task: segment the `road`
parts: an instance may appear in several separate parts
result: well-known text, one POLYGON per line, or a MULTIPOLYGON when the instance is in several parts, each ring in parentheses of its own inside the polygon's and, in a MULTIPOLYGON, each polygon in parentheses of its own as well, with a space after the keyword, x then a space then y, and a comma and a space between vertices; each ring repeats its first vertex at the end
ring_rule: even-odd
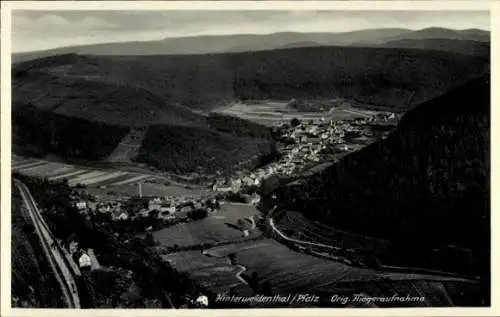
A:
POLYGON ((68 308, 80 308, 80 300, 75 280, 76 276, 81 275, 76 264, 72 265, 72 260, 68 253, 61 247, 53 236, 43 218, 38 208, 34 199, 26 185, 15 179, 15 185, 18 189, 27 209, 41 243, 41 246, 48 260, 56 278, 61 288, 66 304, 68 308))
MULTIPOLYGON (((299 240, 297 239, 291 238, 287 236, 277 228, 274 222, 274 220, 272 216, 270 216, 268 222, 268 224, 273 231, 283 239, 288 241, 291 242, 302 245, 314 246, 324 248, 330 250, 340 251, 340 248, 328 245, 317 243, 306 241, 299 240)), ((271 213, 274 211, 270 211, 271 213)))
MULTIPOLYGON (((427 269, 407 267, 380 265, 378 270, 385 271, 387 278, 393 278, 392 273, 400 280, 400 274, 396 273, 406 273, 408 277, 413 276, 417 276, 422 279, 431 280, 445 281, 449 280, 458 281, 469 283, 477 283, 477 281, 468 277, 462 277, 451 273, 440 271, 427 269)), ((290 238, 275 226, 273 217, 277 216, 275 215, 276 208, 268 212, 270 213, 267 218, 267 224, 272 230, 276 234, 282 239, 297 245, 319 247, 327 252, 332 250, 337 251, 341 249, 333 246, 290 238)), ((345 261, 339 260, 349 265, 353 265, 345 261)), ((316 255, 320 255, 319 253, 315 253, 316 255)), ((284 210, 279 212, 285 212, 284 210)))

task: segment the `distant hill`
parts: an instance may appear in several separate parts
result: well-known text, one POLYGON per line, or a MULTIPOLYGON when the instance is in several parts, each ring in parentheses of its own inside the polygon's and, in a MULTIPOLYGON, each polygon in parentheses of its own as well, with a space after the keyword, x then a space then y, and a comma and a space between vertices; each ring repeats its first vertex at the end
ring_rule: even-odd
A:
POLYGON ((322 46, 322 44, 312 41, 304 41, 302 42, 295 42, 286 44, 281 47, 282 48, 290 48, 303 47, 307 47, 322 46))
POLYGON ((443 51, 461 54, 465 54, 479 57, 490 58, 490 43, 470 40, 459 40, 440 38, 433 39, 406 39, 389 41, 378 46, 393 48, 408 48, 412 49, 435 50, 443 51))
POLYGON ((455 30, 444 28, 432 27, 416 31, 402 34, 397 34, 391 37, 387 37, 384 42, 390 41, 416 39, 420 40, 427 39, 438 39, 461 40, 485 42, 490 42, 490 32, 478 29, 455 30))
POLYGON ((490 33, 486 31, 473 29, 467 30, 455 30, 440 28, 429 28, 415 31, 402 28, 380 28, 338 33, 312 33, 284 32, 269 34, 210 35, 163 39, 154 41, 111 43, 65 47, 43 51, 12 54, 12 58, 15 63, 47 56, 75 53, 86 55, 185 55, 271 50, 287 47, 309 47, 313 43, 326 46, 363 46, 378 45, 390 41, 395 41, 409 39, 443 39, 466 40, 485 42, 490 41, 490 33))
MULTIPOLYGON (((395 131, 385 140, 375 143, 345 157, 341 161, 311 175, 301 178, 294 183, 279 187, 276 191, 280 208, 302 212, 307 217, 339 229, 391 240, 393 244, 392 252, 386 255, 390 261, 411 266, 431 266, 431 250, 449 245, 471 250, 472 274, 480 274, 485 282, 489 280, 490 185, 489 181, 490 165, 489 158, 490 140, 490 78, 487 74, 446 94, 417 106, 404 115, 395 131)), ((461 271, 470 269, 450 260, 449 263, 439 263, 440 269, 461 271)))
POLYGON ((489 67, 489 62, 484 59, 444 52, 404 49, 341 47, 310 47, 254 52, 223 54, 160 56, 85 56, 73 54, 47 57, 18 64, 13 68, 13 100, 22 103, 30 103, 42 109, 48 109, 58 113, 112 124, 131 125, 170 124, 196 126, 203 125, 203 119, 198 112, 210 110, 236 99, 274 99, 342 97, 383 108, 403 111, 415 104, 437 96, 479 74, 489 67))
POLYGON ((309 42, 315 42, 328 45, 348 45, 352 43, 369 39, 378 41, 408 32, 408 29, 390 28, 386 29, 363 30, 341 33, 312 33, 284 32, 269 34, 262 34, 211 35, 174 38, 167 38, 162 40, 138 42, 111 43, 58 48, 44 51, 13 54, 13 61, 16 62, 54 55, 59 55, 73 53, 88 55, 184 55, 218 53, 253 51, 262 50, 270 50, 282 47, 292 43, 309 42))

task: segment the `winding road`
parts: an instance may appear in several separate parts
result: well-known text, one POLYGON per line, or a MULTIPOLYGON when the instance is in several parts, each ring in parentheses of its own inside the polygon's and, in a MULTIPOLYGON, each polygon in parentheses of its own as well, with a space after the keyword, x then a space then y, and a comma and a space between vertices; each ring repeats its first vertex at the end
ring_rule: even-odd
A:
MULTIPOLYGON (((380 265, 378 270, 385 271, 387 277, 391 278, 391 273, 395 273, 396 276, 400 276, 396 273, 405 273, 409 276, 421 276, 422 279, 428 279, 444 281, 449 280, 453 280, 471 283, 477 283, 478 281, 472 278, 459 276, 451 273, 440 271, 427 269, 407 267, 380 265)), ((280 212, 287 212, 282 210, 277 212, 276 207, 275 209, 270 210, 267 219, 267 224, 276 235, 281 239, 302 246, 315 246, 327 251, 335 250, 336 251, 340 250, 339 248, 332 246, 308 241, 304 241, 289 237, 277 228, 273 218, 280 212)), ((315 255, 352 265, 349 260, 341 259, 335 259, 323 256, 320 253, 314 252, 315 255)))
POLYGON ((26 185, 17 180, 14 180, 15 185, 18 189, 27 209, 40 241, 42 249, 46 256, 57 280, 60 285, 67 308, 80 308, 80 300, 75 280, 75 277, 80 275, 79 269, 66 251, 61 247, 53 236, 43 218, 38 208, 34 199, 26 185))

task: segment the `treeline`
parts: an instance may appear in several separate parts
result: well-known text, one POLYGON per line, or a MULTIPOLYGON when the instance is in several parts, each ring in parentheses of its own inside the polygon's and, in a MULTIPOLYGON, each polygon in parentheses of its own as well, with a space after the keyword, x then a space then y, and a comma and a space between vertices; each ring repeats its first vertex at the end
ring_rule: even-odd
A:
POLYGON ((32 105, 28 104, 26 105, 14 105, 12 108, 12 125, 13 149, 17 154, 26 155, 37 157, 42 157, 49 154, 54 154, 59 156, 64 159, 75 159, 98 160, 104 158, 111 153, 121 140, 128 132, 130 128, 114 126, 96 122, 92 122, 79 118, 65 116, 54 113, 50 111, 41 110, 32 105))
POLYGON ((280 207, 303 212, 306 216, 339 229, 369 236, 391 239, 392 250, 386 255, 393 264, 427 267, 432 264, 430 250, 444 248, 451 245, 458 251, 471 251, 470 267, 459 261, 439 262, 439 269, 480 275, 486 286, 489 282, 490 218, 489 199, 490 195, 489 178, 490 165, 488 157, 489 149, 489 111, 490 99, 488 74, 441 97, 416 107, 403 117, 396 131, 386 139, 347 156, 338 163, 295 184, 280 187, 276 192, 280 207))
MULTIPOLYGON (((247 162, 247 165, 255 164, 260 157, 277 151, 273 141, 269 139, 246 137, 240 137, 206 128, 159 125, 151 125, 148 130, 136 160, 153 166, 161 170, 170 171, 178 173, 189 173, 196 172, 200 173, 230 170, 242 162, 247 162)), ((230 133, 237 134, 232 128, 230 133)))
POLYGON ((93 219, 91 215, 81 215, 71 201, 76 192, 70 188, 66 182, 48 182, 44 180, 17 175, 13 175, 28 186, 38 204, 44 211, 44 216, 52 232, 60 239, 67 243, 72 240, 77 240, 81 248, 93 248, 103 269, 91 272, 87 277, 86 289, 95 292, 91 294, 82 294, 83 298, 94 298, 94 307, 153 308, 151 307, 164 308, 180 307, 189 303, 189 299, 204 291, 195 284, 184 274, 179 273, 162 260, 160 256, 153 250, 149 248, 145 240, 134 235, 114 232, 109 222, 93 219))

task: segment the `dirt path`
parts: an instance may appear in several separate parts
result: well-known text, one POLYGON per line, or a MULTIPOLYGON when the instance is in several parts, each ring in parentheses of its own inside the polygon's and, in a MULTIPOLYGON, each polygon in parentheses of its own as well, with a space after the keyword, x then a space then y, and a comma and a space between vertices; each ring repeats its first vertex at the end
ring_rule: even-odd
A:
POLYGON ((146 134, 146 129, 131 129, 128 135, 125 136, 118 145, 109 156, 106 160, 110 162, 119 163, 127 163, 137 156, 139 149, 146 134))

